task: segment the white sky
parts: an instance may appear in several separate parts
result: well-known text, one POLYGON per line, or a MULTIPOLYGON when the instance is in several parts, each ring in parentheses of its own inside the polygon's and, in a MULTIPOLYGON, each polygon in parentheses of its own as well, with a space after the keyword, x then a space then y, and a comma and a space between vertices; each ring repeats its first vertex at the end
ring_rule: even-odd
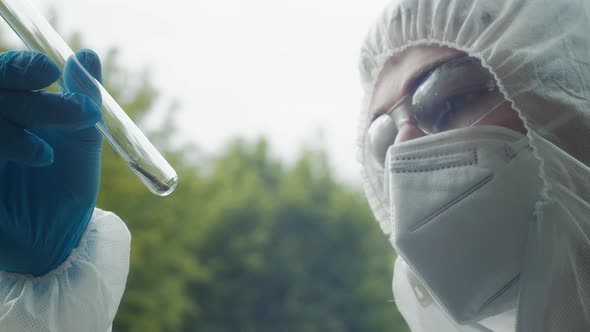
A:
POLYGON ((206 152, 214 152, 233 136, 252 138, 264 135, 270 139, 275 153, 285 160, 292 160, 303 144, 321 144, 329 151, 332 163, 339 176, 349 181, 358 182, 358 167, 355 161, 355 131, 361 96, 357 67, 360 44, 367 30, 387 0, 223 0, 197 1, 165 0, 29 0, 46 15, 50 6, 57 8, 61 32, 82 32, 84 43, 103 55, 111 47, 119 47, 121 63, 133 71, 148 67, 161 96, 160 108, 175 99, 181 103, 177 119, 179 139, 195 144, 206 152))

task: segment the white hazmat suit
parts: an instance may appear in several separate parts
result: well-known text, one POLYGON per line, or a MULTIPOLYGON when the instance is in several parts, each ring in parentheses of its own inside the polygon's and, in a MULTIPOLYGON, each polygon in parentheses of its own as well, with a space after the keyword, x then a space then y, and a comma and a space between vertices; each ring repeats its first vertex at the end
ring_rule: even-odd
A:
POLYGON ((93 216, 79 244, 58 268, 42 276, 37 277, 0 271, 0 331, 21 332, 101 332, 110 331, 112 322, 115 316, 124 291, 129 269, 130 234, 125 224, 115 214, 95 209, 93 216))
POLYGON ((413 331, 590 331, 590 145, 587 141, 590 127, 590 2, 582 0, 394 0, 382 13, 368 35, 362 48, 360 69, 365 96, 359 130, 359 156, 363 169, 365 190, 372 209, 383 231, 395 242, 396 234, 382 168, 375 165, 368 147, 368 128, 372 118, 369 109, 379 74, 390 57, 416 45, 438 45, 456 49, 476 58, 492 73, 501 92, 524 121, 534 154, 540 166, 529 171, 538 174, 542 181, 539 201, 533 206, 535 218, 530 223, 524 251, 517 306, 497 315, 464 325, 456 324, 429 294, 429 285, 423 282, 401 258, 396 261, 393 285, 396 304, 413 331))

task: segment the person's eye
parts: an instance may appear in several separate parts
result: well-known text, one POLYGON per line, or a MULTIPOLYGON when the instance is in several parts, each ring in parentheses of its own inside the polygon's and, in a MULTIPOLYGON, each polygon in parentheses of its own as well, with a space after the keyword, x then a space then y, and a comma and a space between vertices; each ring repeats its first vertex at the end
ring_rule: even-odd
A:
POLYGON ((458 128, 462 128, 471 126, 480 112, 478 111, 481 107, 482 102, 486 99, 488 92, 487 90, 466 92, 465 94, 452 96, 446 99, 442 104, 432 109, 437 111, 432 113, 431 130, 435 133, 458 128))
POLYGON ((477 60, 470 58, 456 60, 438 67, 419 84, 414 93, 412 103, 414 107, 413 117, 420 125, 433 133, 451 129, 469 126, 471 111, 477 111, 477 105, 481 105, 489 93, 495 89, 495 85, 493 79, 487 70, 482 67, 477 60))

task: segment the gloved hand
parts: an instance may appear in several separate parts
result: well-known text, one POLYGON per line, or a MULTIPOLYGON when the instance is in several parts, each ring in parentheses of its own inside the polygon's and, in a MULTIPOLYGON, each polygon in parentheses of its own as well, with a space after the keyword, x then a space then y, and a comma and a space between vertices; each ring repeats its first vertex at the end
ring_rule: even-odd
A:
MULTIPOLYGON (((29 51, 0 53, 0 270, 37 275, 42 275, 60 265, 77 245, 92 215, 98 193, 102 137, 93 125, 101 119, 98 94, 93 95, 94 100, 80 92, 80 86, 90 82, 71 79, 80 73, 72 59, 68 60, 64 74, 68 92, 50 93, 38 90, 50 85, 61 76, 60 69, 51 59, 41 53, 29 51)), ((76 53, 78 59, 95 78, 101 81, 101 67, 99 57, 90 50, 82 50, 76 53)))

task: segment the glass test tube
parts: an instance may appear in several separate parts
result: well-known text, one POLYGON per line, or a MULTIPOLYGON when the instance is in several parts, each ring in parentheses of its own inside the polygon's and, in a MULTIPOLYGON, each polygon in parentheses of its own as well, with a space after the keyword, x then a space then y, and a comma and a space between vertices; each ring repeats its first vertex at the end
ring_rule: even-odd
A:
MULTIPOLYGON (((71 57, 77 67, 73 72, 76 80, 82 88, 83 92, 90 96, 95 95, 99 90, 102 113, 105 124, 97 122, 96 127, 141 180, 154 194, 161 196, 169 195, 175 188, 178 180, 176 172, 132 121, 104 87, 87 72, 75 57, 74 53, 66 43, 35 8, 26 0, 0 0, 0 14, 22 40, 30 49, 47 54, 63 70, 67 60, 71 57)), ((65 90, 63 75, 58 82, 65 90)))

